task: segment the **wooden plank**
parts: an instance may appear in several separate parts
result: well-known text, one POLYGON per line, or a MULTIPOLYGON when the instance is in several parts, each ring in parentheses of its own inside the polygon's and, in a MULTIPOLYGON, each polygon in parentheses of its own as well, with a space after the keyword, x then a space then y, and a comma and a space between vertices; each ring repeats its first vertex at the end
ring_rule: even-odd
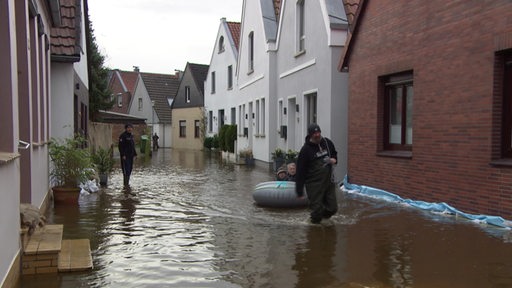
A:
POLYGON ((61 272, 82 271, 87 270, 91 270, 93 266, 89 239, 76 239, 72 240, 62 240, 62 249, 59 255, 58 266, 58 271, 61 272))

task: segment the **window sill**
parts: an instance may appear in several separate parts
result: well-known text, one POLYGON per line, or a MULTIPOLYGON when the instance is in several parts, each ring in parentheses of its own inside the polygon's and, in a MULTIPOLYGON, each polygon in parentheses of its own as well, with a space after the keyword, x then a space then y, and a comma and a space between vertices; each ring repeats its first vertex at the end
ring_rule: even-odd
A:
POLYGON ((377 153, 377 156, 386 157, 397 158, 412 159, 412 151, 403 151, 397 150, 393 151, 389 150, 390 151, 382 151, 377 153))
POLYGON ((39 147, 44 146, 48 144, 48 142, 33 142, 32 145, 34 147, 39 147))
POLYGON ((20 155, 19 153, 12 153, 0 152, 0 165, 3 165, 13 161, 21 156, 20 155))
POLYGON ((297 53, 293 56, 296 58, 300 56, 305 54, 306 52, 306 50, 303 50, 296 52, 297 53))
POLYGON ((503 159, 493 160, 488 164, 494 167, 512 167, 512 158, 501 158, 503 159))

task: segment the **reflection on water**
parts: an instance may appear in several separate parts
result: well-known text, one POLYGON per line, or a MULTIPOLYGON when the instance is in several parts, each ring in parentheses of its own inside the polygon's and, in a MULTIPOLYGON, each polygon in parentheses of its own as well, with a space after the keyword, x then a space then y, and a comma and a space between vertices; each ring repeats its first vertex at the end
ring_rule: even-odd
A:
POLYGON ((340 212, 323 225, 309 225, 307 209, 269 209, 255 206, 252 199, 252 187, 258 183, 273 179, 272 173, 267 168, 239 166, 222 162, 216 156, 201 152, 161 149, 150 159, 138 158, 133 172, 130 189, 123 189, 121 171, 115 170, 109 185, 98 193, 81 197, 79 206, 55 206, 48 216, 50 222, 64 224, 64 239, 88 238, 91 242, 94 270, 89 272, 28 276, 24 276, 18 287, 314 287, 512 287, 512 244, 506 239, 507 231, 480 227, 463 220, 425 213, 394 205, 339 192, 340 212))

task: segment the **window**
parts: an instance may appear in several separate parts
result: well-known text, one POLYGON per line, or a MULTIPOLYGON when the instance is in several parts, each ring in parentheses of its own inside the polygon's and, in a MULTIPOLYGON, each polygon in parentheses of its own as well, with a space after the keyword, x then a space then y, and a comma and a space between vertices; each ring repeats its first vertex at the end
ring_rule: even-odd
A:
POLYGON ((249 73, 253 72, 254 68, 254 32, 250 32, 249 35, 248 42, 249 40, 248 59, 248 73, 249 73))
POLYGON ((384 131, 383 135, 384 141, 384 149, 389 150, 404 150, 411 151, 413 138, 412 116, 413 104, 413 72, 406 72, 385 77, 382 78, 383 82, 384 96, 384 131))
POLYGON ((123 103, 122 99, 123 101, 122 95, 123 97, 122 93, 118 93, 117 96, 117 103, 118 107, 122 107, 123 104, 122 101, 123 103))
POLYGON ((186 121, 184 120, 180 120, 179 123, 179 137, 182 138, 186 138, 186 121))
POLYGON ((297 52, 301 52, 305 51, 305 10, 304 6, 305 4, 305 0, 298 0, 297 3, 296 15, 297 27, 297 52))
POLYGON ((216 89, 216 84, 215 86, 216 82, 215 84, 216 81, 215 76, 215 72, 211 72, 211 93, 214 94, 216 89))
POLYGON ((228 89, 232 89, 233 83, 233 72, 232 65, 229 65, 228 68, 228 72, 227 70, 228 76, 227 74, 228 81, 227 85, 228 89))
POLYGON ((265 124, 266 118, 265 120, 266 115, 265 110, 266 112, 265 102, 265 98, 262 98, 261 101, 261 122, 260 133, 261 135, 265 135, 265 124))
POLYGON ((218 48, 218 53, 220 53, 224 52, 225 49, 224 46, 225 48, 224 43, 224 38, 222 35, 219 39, 218 48))
POLYGON ((142 98, 138 98, 138 111, 142 111, 143 105, 143 103, 142 98))
POLYGON ((199 120, 195 120, 194 127, 194 137, 196 138, 200 138, 200 122, 199 120))
POLYGON ((191 101, 190 90, 190 86, 185 86, 185 99, 186 103, 190 103, 191 101))
POLYGON ((317 92, 306 95, 306 124, 308 125, 314 123, 318 123, 317 114, 317 92))
POLYGON ((260 133, 260 100, 256 100, 256 134, 259 135, 260 133))
POLYGON ((504 56, 504 67, 503 90, 503 109, 502 116, 503 114, 502 135, 502 158, 512 158, 512 50, 508 50, 504 56))
POLYGON ((211 132, 213 131, 213 111, 208 111, 208 131, 211 132))

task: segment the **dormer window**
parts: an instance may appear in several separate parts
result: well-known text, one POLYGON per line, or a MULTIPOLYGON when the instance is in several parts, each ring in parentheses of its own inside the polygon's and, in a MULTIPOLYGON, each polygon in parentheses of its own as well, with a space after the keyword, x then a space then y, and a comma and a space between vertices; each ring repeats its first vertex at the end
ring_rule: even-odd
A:
POLYGON ((122 93, 118 93, 117 96, 117 103, 118 107, 122 107, 123 97, 122 98, 123 94, 122 93))
POLYGON ((224 38, 222 35, 219 39, 218 46, 218 53, 220 53, 224 52, 225 48, 224 43, 224 38))

